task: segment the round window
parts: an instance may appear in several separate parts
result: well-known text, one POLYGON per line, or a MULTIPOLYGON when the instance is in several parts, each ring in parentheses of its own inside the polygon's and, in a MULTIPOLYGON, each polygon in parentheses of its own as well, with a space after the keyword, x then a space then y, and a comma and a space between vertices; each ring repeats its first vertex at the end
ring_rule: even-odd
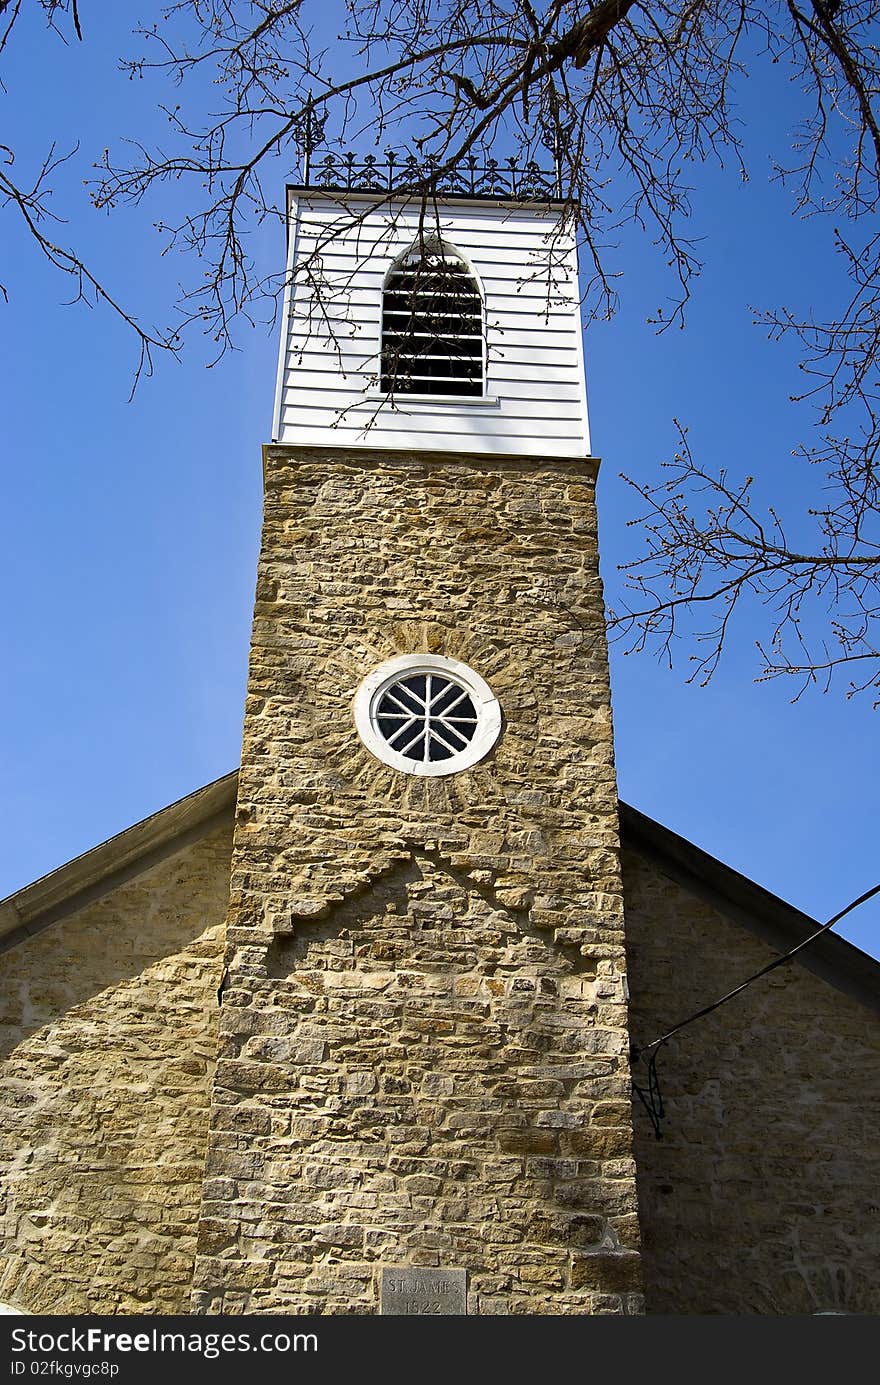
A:
POLYGON ((501 726, 500 705, 486 682, 465 664, 445 656, 425 655, 401 655, 380 665, 362 684, 354 701, 355 726, 368 749, 383 762, 407 773, 434 776, 449 774, 471 767, 486 755, 498 738, 501 726))

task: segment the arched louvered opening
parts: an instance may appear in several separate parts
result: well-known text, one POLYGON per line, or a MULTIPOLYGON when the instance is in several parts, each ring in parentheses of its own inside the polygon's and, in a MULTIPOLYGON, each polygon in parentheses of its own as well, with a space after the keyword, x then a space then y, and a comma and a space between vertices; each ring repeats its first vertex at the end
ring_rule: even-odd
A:
POLYGON ((434 236, 418 243, 392 266, 386 280, 383 302, 381 372, 381 389, 387 393, 480 396, 484 393, 483 305, 480 291, 472 272, 459 254, 434 236))

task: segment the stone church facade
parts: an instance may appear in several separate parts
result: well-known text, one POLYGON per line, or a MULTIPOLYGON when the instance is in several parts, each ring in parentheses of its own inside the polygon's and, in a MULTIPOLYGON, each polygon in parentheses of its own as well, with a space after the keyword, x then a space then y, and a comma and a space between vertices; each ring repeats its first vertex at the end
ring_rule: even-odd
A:
POLYGON ((394 1311, 395 1275, 461 1289, 460 1309, 476 1314, 796 1313, 877 1311, 880 965, 830 934, 662 1050, 662 1139, 633 1095, 633 1052, 813 932, 812 921, 617 800, 594 494, 597 464, 588 449, 574 249, 561 206, 509 197, 449 197, 429 225, 405 202, 298 188, 291 193, 291 250, 273 443, 264 449, 265 504, 240 768, 1 903, 4 1197, 0 1300, 29 1313, 365 1314, 394 1311))

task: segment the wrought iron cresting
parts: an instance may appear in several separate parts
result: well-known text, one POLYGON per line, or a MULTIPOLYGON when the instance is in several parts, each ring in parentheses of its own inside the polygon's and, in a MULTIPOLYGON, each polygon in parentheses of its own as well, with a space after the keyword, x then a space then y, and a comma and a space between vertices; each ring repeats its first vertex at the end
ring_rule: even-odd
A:
POLYGON ((361 157, 351 151, 340 153, 329 151, 315 161, 310 140, 304 140, 304 186, 328 191, 371 192, 393 194, 419 194, 507 199, 521 201, 548 201, 562 199, 559 159, 554 169, 542 168, 534 159, 521 164, 513 157, 498 161, 491 157, 480 159, 471 153, 455 167, 446 167, 435 159, 420 160, 412 153, 402 155, 389 148, 381 158, 371 153, 361 157))

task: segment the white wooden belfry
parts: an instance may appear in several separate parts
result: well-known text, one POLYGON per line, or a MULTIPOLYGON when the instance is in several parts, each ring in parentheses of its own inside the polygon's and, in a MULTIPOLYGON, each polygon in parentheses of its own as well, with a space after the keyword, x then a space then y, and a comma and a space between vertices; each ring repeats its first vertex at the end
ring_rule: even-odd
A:
POLYGON ((420 198, 294 187, 288 189, 289 249, 273 434, 277 443, 577 457, 590 455, 576 248, 562 203, 479 197, 440 197, 426 207, 420 198), (482 340, 474 347, 474 299, 469 300, 470 320, 462 327, 473 347, 467 386, 437 393, 436 366, 408 360, 412 373, 404 387, 388 390, 388 337, 400 276, 426 246, 456 265, 482 297, 482 340), (386 338, 383 358, 383 300, 386 338))

